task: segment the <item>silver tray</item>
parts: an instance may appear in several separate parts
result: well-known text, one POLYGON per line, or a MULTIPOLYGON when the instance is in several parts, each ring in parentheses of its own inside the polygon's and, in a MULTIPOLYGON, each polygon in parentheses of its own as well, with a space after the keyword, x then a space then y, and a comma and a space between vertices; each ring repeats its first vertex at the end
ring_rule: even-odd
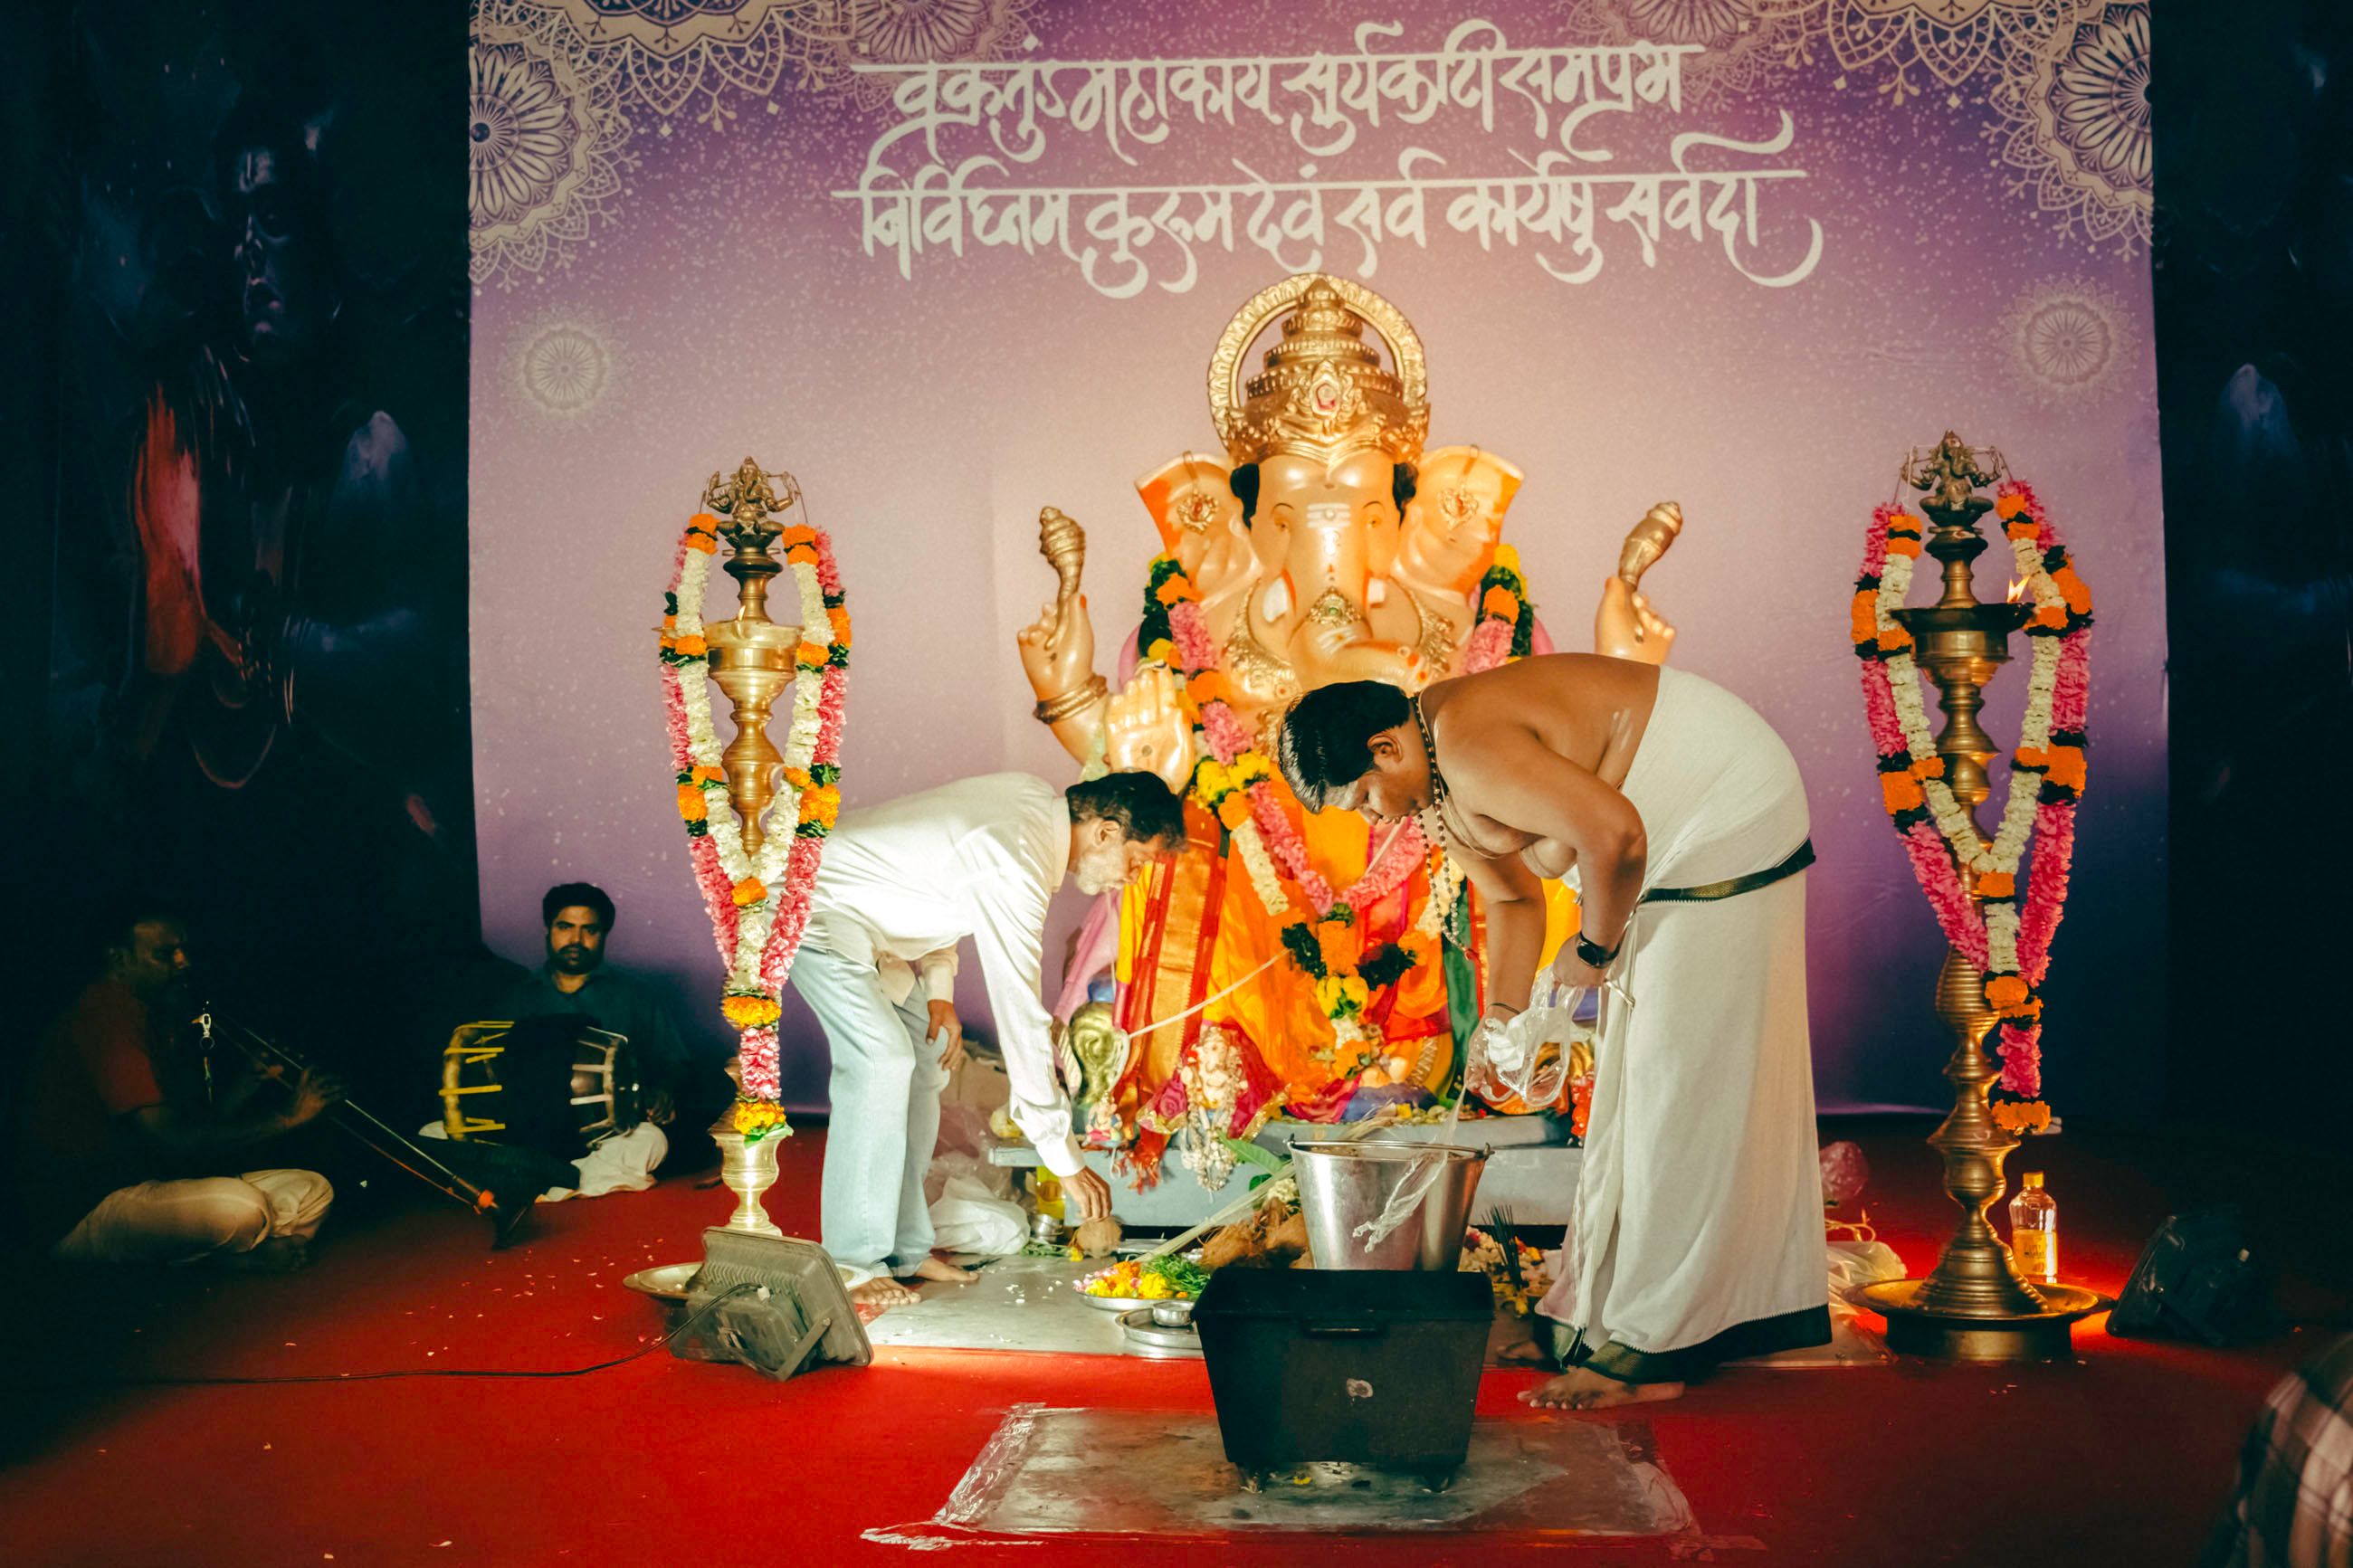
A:
POLYGON ((1202 1354, 1198 1336, 1189 1323, 1180 1327, 1168 1327, 1155 1323, 1148 1307, 1123 1313, 1119 1320, 1124 1333, 1128 1353, 1155 1359, 1201 1358, 1202 1354))
POLYGON ((632 1291, 670 1301, 683 1301, 688 1295, 690 1282, 702 1267, 700 1260, 692 1262, 659 1266, 639 1270, 626 1277, 622 1283, 632 1291))
POLYGON ((1141 1308, 1149 1309, 1150 1300, 1143 1298, 1102 1297, 1089 1294, 1080 1288, 1080 1282, 1073 1280, 1072 1289, 1082 1300, 1091 1307, 1105 1311, 1124 1313, 1141 1308))

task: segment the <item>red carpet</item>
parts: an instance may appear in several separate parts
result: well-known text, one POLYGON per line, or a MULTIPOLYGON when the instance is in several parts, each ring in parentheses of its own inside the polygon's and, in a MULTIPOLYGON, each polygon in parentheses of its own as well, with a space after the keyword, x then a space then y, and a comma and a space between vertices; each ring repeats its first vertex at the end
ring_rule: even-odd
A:
MULTIPOLYGON (((382 1369, 569 1369, 629 1352, 659 1331, 654 1308, 617 1285, 630 1268, 697 1257, 701 1225, 724 1217, 727 1196, 676 1179, 649 1194, 540 1208, 533 1240, 493 1256, 472 1222, 437 1207, 332 1220, 314 1267, 295 1278, 63 1274, 48 1264, 18 1269, 8 1337, 14 1409, 0 1492, 0 1559, 27 1564, 522 1563, 631 1561, 887 1561, 910 1555, 861 1532, 929 1519, 1009 1406, 1022 1401, 1205 1411, 1209 1396, 1200 1364, 967 1352, 892 1352, 865 1373, 829 1369, 778 1386, 742 1369, 680 1363, 664 1352, 582 1378, 342 1380, 382 1369), (323 1375, 324 1384, 97 1387, 97 1378, 323 1375)), ((1569 1543, 1592 1563, 1675 1562, 2186 1563, 2229 1490, 2236 1446, 2266 1387, 2317 1338, 2317 1328, 2232 1351, 2113 1340, 2097 1319, 2078 1331, 2074 1363, 2008 1369, 1903 1363, 1885 1370, 1729 1373, 1641 1414, 1711 1542, 1546 1542, 1472 1536, 970 1543, 961 1554, 1024 1564, 1118 1560, 1256 1564, 1499 1563, 1569 1543)), ((2274 1149, 2226 1151, 2076 1129, 2033 1150, 2062 1205, 2068 1276, 2112 1293, 2145 1237, 2171 1207, 2214 1195, 2248 1202, 2260 1248, 2293 1275, 2286 1305, 2309 1315, 2340 1310, 2347 1238, 2342 1172, 2305 1169, 2274 1149)), ((1874 1179, 1863 1205, 1909 1264, 1925 1267, 1949 1222, 1919 1122, 1864 1128, 1874 1179)), ((790 1143, 770 1210, 788 1230, 815 1234, 818 1136, 790 1143)), ((1482 1414, 1536 1420, 1512 1398, 1534 1374, 1491 1373, 1482 1414)))

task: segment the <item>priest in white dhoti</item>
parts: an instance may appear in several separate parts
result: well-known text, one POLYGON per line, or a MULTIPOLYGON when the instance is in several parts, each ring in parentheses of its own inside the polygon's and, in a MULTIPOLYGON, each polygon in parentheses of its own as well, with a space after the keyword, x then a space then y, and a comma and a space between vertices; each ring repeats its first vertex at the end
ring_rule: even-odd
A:
POLYGON ((1567 878, 1579 889, 1580 930, 1556 965, 1559 980, 1605 989, 1583 1172, 1556 1286, 1541 1310, 1557 1321, 1563 1373, 1525 1397, 1534 1403, 1587 1409, 1681 1394, 1685 1381, 1722 1361, 1830 1342, 1825 1249, 1806 1005, 1803 870, 1812 858, 1803 784, 1788 749, 1761 718, 1723 688, 1675 669, 1584 655, 1552 655, 1436 684, 1414 697, 1377 682, 1344 683, 1307 693, 1285 719, 1282 767, 1303 804, 1392 819, 1419 813, 1478 889, 1485 905, 1488 969, 1482 1044, 1500 1041, 1529 999, 1546 933, 1541 879, 1567 878))
POLYGON ((969 940, 980 963, 1011 1094, 1008 1112, 1083 1219, 1109 1215, 1109 1184, 1082 1163, 1068 1103, 1058 1083, 1040 984, 1043 933, 1052 896, 1066 877, 1090 896, 1116 889, 1184 840, 1181 805, 1153 773, 1116 773, 1060 790, 1029 774, 978 776, 841 816, 827 844, 813 893, 809 924, 789 981, 822 1025, 832 1057, 821 1198, 822 1243, 838 1263, 853 1270, 852 1297, 872 1307, 901 1305, 916 1299, 902 1279, 961 1282, 971 1275, 935 1256, 923 1181, 938 1138, 941 1091, 964 1051, 954 999, 959 945, 969 940))

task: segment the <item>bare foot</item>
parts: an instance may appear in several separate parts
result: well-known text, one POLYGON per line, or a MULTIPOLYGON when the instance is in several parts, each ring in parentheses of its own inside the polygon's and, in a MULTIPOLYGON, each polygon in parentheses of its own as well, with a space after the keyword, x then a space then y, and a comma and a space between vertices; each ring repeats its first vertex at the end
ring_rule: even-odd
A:
POLYGON ((976 1272, 960 1268, 941 1257, 934 1256, 925 1258, 902 1278, 947 1284, 968 1284, 976 1278, 976 1272))
POLYGON ((242 1271, 272 1274, 290 1273, 305 1267, 308 1261, 307 1240, 301 1237, 288 1236, 270 1238, 244 1253, 220 1255, 219 1261, 223 1267, 242 1271))
POLYGON ((886 1276, 877 1276, 849 1289, 849 1294, 854 1306, 860 1310, 861 1318, 894 1308, 914 1305, 922 1299, 915 1291, 886 1276))
POLYGON ((1577 1410, 1595 1410, 1621 1405, 1674 1399, 1685 1391, 1681 1382, 1634 1384, 1619 1381, 1580 1366, 1519 1394, 1521 1401, 1533 1406, 1577 1410))
POLYGON ((1499 1363, 1513 1366, 1546 1366, 1552 1363, 1552 1353, 1547 1347, 1533 1340, 1525 1340, 1509 1343, 1496 1350, 1495 1358, 1499 1363))

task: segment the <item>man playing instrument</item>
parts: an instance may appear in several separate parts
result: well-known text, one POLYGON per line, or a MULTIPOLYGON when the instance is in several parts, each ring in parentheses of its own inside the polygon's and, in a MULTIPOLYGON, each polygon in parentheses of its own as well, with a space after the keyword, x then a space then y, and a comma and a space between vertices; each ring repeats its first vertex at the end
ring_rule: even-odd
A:
POLYGON ((187 1016, 169 1005, 190 966, 185 926, 175 916, 142 906, 115 922, 104 940, 101 972, 43 1037, 27 1088, 18 1149, 17 1189, 26 1199, 34 1241, 62 1260, 93 1263, 176 1263, 207 1259, 270 1272, 299 1268, 334 1194, 323 1175, 299 1169, 245 1169, 247 1152, 314 1120, 342 1096, 337 1080, 306 1069, 291 1085, 260 1068, 230 1075, 174 1050, 177 1031, 187 1016), (227 1166, 243 1173, 188 1175, 227 1166))
POLYGON ((1544 1304, 1566 1372, 1526 1396, 1532 1403, 1583 1409, 1670 1397, 1716 1362, 1828 1342, 1827 1286, 1805 994, 1803 875, 1811 858, 1804 786, 1787 747, 1762 719, 1721 687, 1672 668, 1573 653, 1539 657, 1430 686, 1416 698, 1379 682, 1344 682, 1308 692, 1284 720, 1279 759, 1302 804, 1393 820, 1416 814, 1461 866, 1485 908, 1488 968, 1482 1046, 1524 1047, 1506 1026, 1529 1003, 1546 931, 1541 879, 1572 877, 1579 885, 1581 930, 1557 963, 1560 982, 1607 988, 1585 1159, 1558 1283, 1544 1304))
POLYGON ((1090 896, 1118 889, 1185 839, 1180 803, 1155 774, 1126 771, 1073 784, 1066 793, 1026 773, 972 778, 840 816, 819 866, 807 934, 789 981, 823 1026, 832 1058, 821 1205, 823 1244, 838 1263, 854 1271, 853 1299, 878 1309, 908 1304, 917 1297, 896 1278, 960 1284, 972 1276, 934 1253, 923 1181, 938 1138, 940 1092, 965 1049, 954 1000, 956 945, 968 936, 979 953, 1011 1094, 1009 1111, 1083 1221, 1110 1215, 1109 1183, 1083 1164, 1057 1077, 1040 984, 1044 929, 1052 896, 1067 877, 1090 896))

